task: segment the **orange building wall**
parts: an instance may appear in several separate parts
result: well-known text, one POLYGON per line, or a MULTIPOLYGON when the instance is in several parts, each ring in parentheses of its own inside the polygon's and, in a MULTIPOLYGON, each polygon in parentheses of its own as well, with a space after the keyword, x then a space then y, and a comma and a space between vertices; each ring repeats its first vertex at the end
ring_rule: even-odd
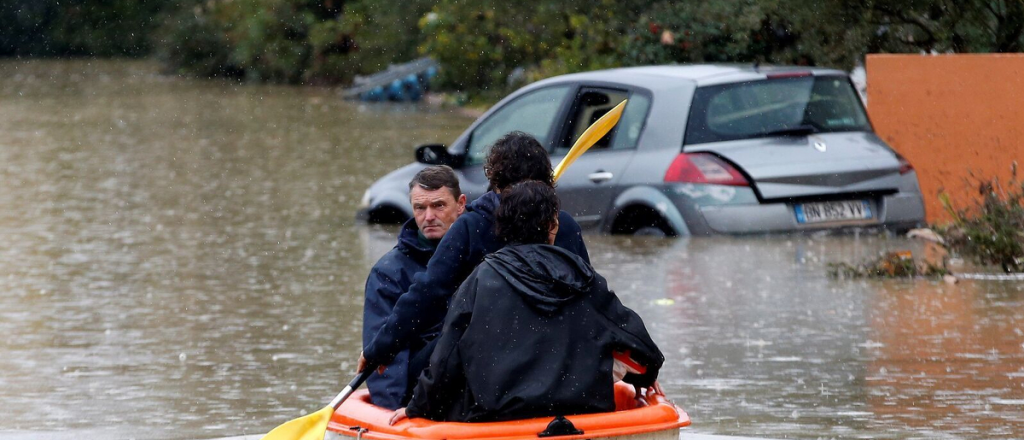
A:
POLYGON ((964 181, 972 171, 976 176, 998 176, 1001 183, 1010 178, 1011 163, 1015 160, 1024 168, 1024 54, 901 55, 876 54, 867 56, 867 107, 873 124, 878 134, 913 165, 917 171, 925 201, 928 222, 946 223, 950 218, 941 205, 937 196, 940 190, 947 191, 957 207, 970 207, 977 199, 974 179, 969 187, 964 181))

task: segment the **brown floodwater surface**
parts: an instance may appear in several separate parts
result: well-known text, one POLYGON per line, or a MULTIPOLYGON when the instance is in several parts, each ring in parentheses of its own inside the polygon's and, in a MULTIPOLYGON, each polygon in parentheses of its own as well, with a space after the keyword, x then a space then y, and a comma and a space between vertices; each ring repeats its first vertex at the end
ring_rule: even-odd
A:
MULTIPOLYGON (((395 227, 367 226, 353 220, 362 193, 373 180, 412 160, 415 144, 452 141, 472 121, 449 111, 414 105, 364 104, 342 100, 337 89, 256 85, 165 76, 149 61, 28 61, 0 60, 0 346, 0 439, 62 433, 87 438, 185 439, 260 434, 283 422, 323 407, 351 377, 359 350, 363 285, 369 266, 395 243, 395 227)), ((953 285, 928 280, 852 281, 826 278, 827 261, 855 261, 892 248, 926 252, 922 244, 881 236, 806 236, 646 240, 590 234, 585 237, 595 266, 626 304, 641 314, 667 357, 661 380, 668 394, 693 417, 693 432, 795 438, 1021 438, 1024 432, 1024 282, 966 281, 953 285)))

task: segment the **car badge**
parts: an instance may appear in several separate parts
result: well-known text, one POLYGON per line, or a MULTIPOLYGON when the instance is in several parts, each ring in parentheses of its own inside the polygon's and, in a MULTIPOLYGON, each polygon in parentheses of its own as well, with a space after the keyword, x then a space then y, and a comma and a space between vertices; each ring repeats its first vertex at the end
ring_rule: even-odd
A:
POLYGON ((813 147, 817 150, 821 152, 825 152, 827 148, 827 145, 822 141, 814 141, 813 143, 813 147))

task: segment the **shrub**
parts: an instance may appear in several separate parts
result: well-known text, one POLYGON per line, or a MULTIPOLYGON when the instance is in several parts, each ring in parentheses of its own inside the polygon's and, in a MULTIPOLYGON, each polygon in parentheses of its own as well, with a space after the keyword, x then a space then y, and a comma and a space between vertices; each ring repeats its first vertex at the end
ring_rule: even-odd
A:
POLYGON ((207 0, 182 9, 164 24, 157 39, 157 55, 172 72, 200 76, 240 76, 248 80, 293 83, 348 83, 355 74, 373 73, 386 68, 388 64, 408 61, 415 58, 419 41, 418 20, 430 7, 426 0, 413 0, 399 4, 370 0, 353 1, 331 0, 207 0))
POLYGON ((999 183, 998 179, 985 180, 979 178, 977 187, 981 200, 971 208, 956 209, 947 193, 940 194, 940 198, 945 208, 954 219, 952 224, 939 229, 945 240, 948 248, 982 264, 998 265, 1006 272, 1019 272, 1024 270, 1024 181, 1017 180, 1017 165, 1015 161, 1011 169, 1011 178, 1005 186, 999 183))
POLYGON ((520 2, 485 2, 466 4, 455 1, 442 1, 420 20, 420 28, 424 38, 419 50, 439 60, 443 67, 438 79, 442 87, 458 90, 469 90, 484 94, 493 89, 504 90, 505 79, 514 68, 538 62, 542 57, 537 53, 548 49, 543 37, 543 30, 526 18, 531 16, 520 2))
POLYGON ((179 3, 190 0, 110 0, 102 1, 80 0, 0 0, 0 56, 141 56, 149 53, 151 32, 164 17, 165 11, 175 9, 179 3))
POLYGON ((185 8, 174 14, 168 22, 156 34, 156 56, 168 71, 182 75, 210 77, 225 76, 237 77, 242 75, 241 69, 230 62, 231 52, 223 24, 199 5, 193 8, 185 8))
POLYGON ((342 1, 284 0, 231 1, 227 0, 209 0, 181 10, 161 29, 157 44, 158 56, 170 70, 180 73, 202 76, 238 76, 254 81, 294 83, 305 82, 342 82, 350 80, 357 70, 349 55, 357 50, 355 35, 364 18, 358 13, 344 13, 342 1))

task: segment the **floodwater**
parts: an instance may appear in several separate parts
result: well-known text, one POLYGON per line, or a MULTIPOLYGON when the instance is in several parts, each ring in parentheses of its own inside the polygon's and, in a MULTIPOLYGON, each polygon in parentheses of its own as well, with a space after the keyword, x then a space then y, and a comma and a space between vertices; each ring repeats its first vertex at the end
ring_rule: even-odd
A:
MULTIPOLYGON (((154 64, 136 61, 7 61, 0 61, 0 363, 0 440, 66 434, 86 438, 186 439, 260 434, 287 420, 321 408, 350 378, 358 352, 363 282, 371 264, 394 244, 395 228, 363 225, 353 220, 361 194, 372 180, 411 160, 413 145, 451 141, 471 120, 446 111, 415 106, 367 105, 342 101, 335 89, 239 85, 222 81, 190 80, 159 75, 154 64)), ((857 281, 828 279, 824 270, 828 261, 856 261, 884 250, 909 249, 921 255, 930 251, 920 243, 882 236, 811 236, 648 240, 586 235, 594 264, 624 301, 642 315, 668 358, 661 380, 668 394, 692 416, 695 433, 800 438, 1022 438, 1024 429, 1024 282, 966 281, 953 285, 928 280, 857 281)))

